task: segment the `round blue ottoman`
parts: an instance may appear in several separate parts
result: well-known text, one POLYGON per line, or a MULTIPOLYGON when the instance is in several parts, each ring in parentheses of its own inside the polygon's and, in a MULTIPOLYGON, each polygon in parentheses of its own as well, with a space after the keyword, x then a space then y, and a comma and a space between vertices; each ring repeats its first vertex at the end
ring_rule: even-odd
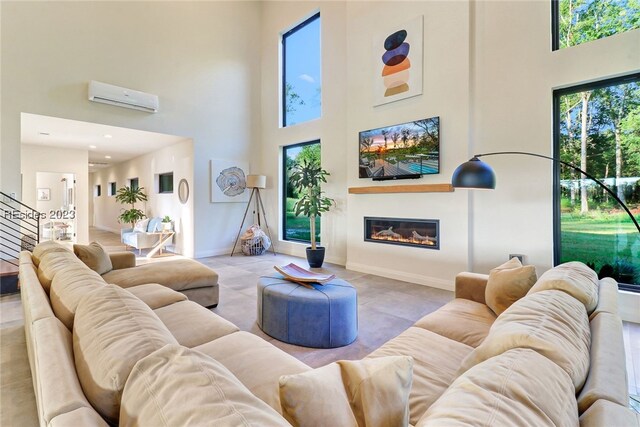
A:
POLYGON ((357 294, 355 288, 344 280, 335 279, 322 285, 312 284, 313 289, 285 280, 282 275, 276 274, 272 276, 259 278, 257 286, 258 294, 258 311, 257 324, 267 334, 280 341, 301 346, 319 348, 332 348, 348 345, 356 339, 358 331, 357 302, 357 294))

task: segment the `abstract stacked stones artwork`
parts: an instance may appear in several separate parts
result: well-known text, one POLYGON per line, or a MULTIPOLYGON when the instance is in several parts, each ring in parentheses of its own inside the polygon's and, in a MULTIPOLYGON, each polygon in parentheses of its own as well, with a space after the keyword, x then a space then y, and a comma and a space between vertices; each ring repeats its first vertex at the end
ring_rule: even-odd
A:
POLYGON ((423 42, 422 15, 404 24, 380 33, 374 40, 375 69, 374 96, 374 106, 422 94, 422 48, 423 42))
POLYGON ((384 96, 389 97, 409 90, 408 82, 410 73, 411 63, 409 58, 410 44, 405 41, 407 37, 407 31, 403 29, 393 33, 387 37, 384 43, 385 52, 382 57, 383 66, 382 73, 385 88, 386 88, 384 96))

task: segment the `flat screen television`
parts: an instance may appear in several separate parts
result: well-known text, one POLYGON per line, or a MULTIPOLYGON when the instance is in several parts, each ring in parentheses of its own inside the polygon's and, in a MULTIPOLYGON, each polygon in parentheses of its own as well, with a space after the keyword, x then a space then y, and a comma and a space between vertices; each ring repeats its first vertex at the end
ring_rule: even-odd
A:
POLYGON ((359 177, 377 180, 405 179, 418 178, 426 174, 439 174, 439 117, 434 117, 391 126, 363 131, 359 133, 359 177))

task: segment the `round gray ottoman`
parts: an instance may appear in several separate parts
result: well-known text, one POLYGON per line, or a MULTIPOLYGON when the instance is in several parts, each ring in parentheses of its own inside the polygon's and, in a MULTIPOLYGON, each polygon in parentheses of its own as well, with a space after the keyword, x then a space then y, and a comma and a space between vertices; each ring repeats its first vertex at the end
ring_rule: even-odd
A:
POLYGON ((276 274, 272 276, 265 276, 260 278, 257 285, 258 325, 265 333, 283 342, 307 347, 322 348, 332 348, 348 345, 356 339, 358 331, 357 296, 355 288, 347 282, 337 278, 322 285, 312 284, 313 289, 285 280, 282 275, 276 274))

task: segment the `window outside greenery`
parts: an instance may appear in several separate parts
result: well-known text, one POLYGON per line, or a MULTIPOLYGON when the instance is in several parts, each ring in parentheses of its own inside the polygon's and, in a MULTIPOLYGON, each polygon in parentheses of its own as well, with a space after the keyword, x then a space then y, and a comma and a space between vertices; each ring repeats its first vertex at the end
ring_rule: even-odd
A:
POLYGON ((283 127, 301 123, 319 118, 321 114, 321 71, 320 66, 321 62, 320 39, 320 14, 318 13, 286 33, 282 37, 282 99, 283 127))
MULTIPOLYGON (((321 151, 320 140, 283 147, 283 164, 284 168, 283 173, 284 180, 283 221, 283 239, 304 242, 310 242, 310 223, 308 218, 304 216, 295 216, 293 206, 300 198, 290 181, 291 171, 294 165, 304 159, 316 162, 320 165, 321 155, 321 151)), ((316 217, 316 242, 320 243, 320 216, 316 217)))
POLYGON ((159 193, 173 193, 173 173, 171 172, 172 173, 168 173, 160 174, 159 177, 159 193))
MULTIPOLYGON (((561 159, 578 167, 603 182, 624 202, 640 222, 640 73, 629 78, 619 79, 604 86, 599 82, 576 90, 564 89, 555 93, 556 110, 557 152, 561 159)), ((576 260, 587 263, 602 277, 612 277, 634 290, 640 291, 640 234, 629 216, 613 198, 593 181, 566 167, 560 167, 559 216, 559 261, 564 262, 576 260)))
POLYGON ((552 0, 552 5, 555 9, 555 25, 556 31, 554 45, 554 49, 564 48, 607 37, 640 27, 640 0, 552 0))

